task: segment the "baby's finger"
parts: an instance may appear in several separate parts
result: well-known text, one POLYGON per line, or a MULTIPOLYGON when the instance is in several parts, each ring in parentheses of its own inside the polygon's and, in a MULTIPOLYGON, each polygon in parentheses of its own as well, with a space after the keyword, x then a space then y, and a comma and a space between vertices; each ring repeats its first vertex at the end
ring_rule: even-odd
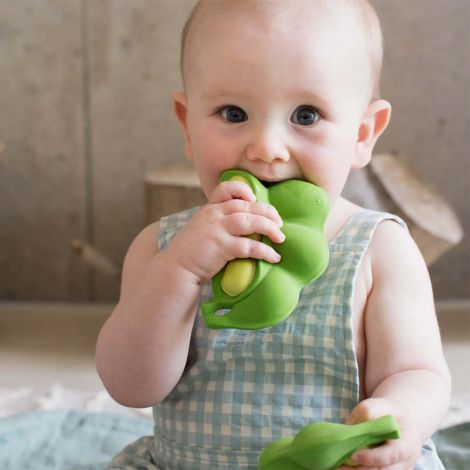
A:
POLYGON ((209 198, 209 202, 215 204, 221 203, 235 199, 242 199, 246 201, 256 201, 256 198, 250 186, 242 182, 238 181, 226 181, 217 185, 212 192, 209 198))
POLYGON ((281 243, 285 240, 285 236, 277 223, 272 220, 262 216, 239 212, 227 216, 226 220, 228 232, 235 236, 246 236, 255 233, 267 236, 275 243, 281 243))
POLYGON ((269 204, 261 202, 250 202, 239 200, 232 200, 227 202, 223 206, 223 211, 225 215, 230 215, 236 213, 251 214, 265 217, 274 221, 278 226, 282 226, 283 222, 276 208, 269 204))
POLYGON ((233 243, 232 252, 236 258, 247 258, 262 259, 271 263, 277 263, 281 260, 281 256, 271 247, 264 243, 245 237, 235 237, 233 243))
POLYGON ((405 444, 403 440, 394 440, 377 447, 369 449, 362 449, 354 453, 351 457, 353 461, 361 465, 369 467, 384 467, 388 468, 393 465, 408 461, 411 456, 411 449, 405 444))
POLYGON ((344 465, 339 467, 338 467, 334 470, 374 470, 369 467, 369 468, 361 466, 357 466, 353 467, 344 465))
POLYGON ((406 463, 399 463, 393 465, 381 467, 360 466, 352 467, 340 467, 335 470, 413 470, 413 465, 410 466, 406 463))

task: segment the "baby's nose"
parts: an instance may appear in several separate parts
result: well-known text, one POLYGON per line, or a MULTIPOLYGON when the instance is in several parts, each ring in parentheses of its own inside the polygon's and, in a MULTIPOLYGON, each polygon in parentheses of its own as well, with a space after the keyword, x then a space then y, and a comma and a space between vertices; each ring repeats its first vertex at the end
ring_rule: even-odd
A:
POLYGON ((281 130, 273 126, 263 126, 253 132, 246 150, 247 158, 251 160, 259 160, 267 163, 277 160, 284 161, 288 161, 290 157, 288 148, 285 139, 281 130))

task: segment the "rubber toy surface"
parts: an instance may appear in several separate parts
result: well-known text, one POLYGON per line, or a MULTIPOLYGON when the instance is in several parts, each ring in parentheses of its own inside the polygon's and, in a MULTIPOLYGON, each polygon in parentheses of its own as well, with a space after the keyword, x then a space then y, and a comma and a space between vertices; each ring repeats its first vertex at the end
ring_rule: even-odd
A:
POLYGON ((275 325, 286 319, 297 305, 301 288, 321 275, 328 265, 329 255, 328 243, 324 235, 324 225, 329 209, 328 197, 324 190, 310 183, 299 180, 288 180, 266 187, 250 173, 239 170, 227 170, 221 175, 220 181, 238 180, 250 185, 258 201, 268 203, 276 207, 283 222, 282 230, 285 236, 285 242, 276 245, 267 237, 256 234, 250 236, 276 248, 283 258, 276 265, 263 260, 247 259, 238 259, 230 261, 212 280, 213 297, 201 306, 206 325, 211 328, 259 329, 275 325), (222 314, 216 313, 221 309, 230 310, 222 314))
POLYGON ((360 449, 380 444, 390 439, 397 439, 401 435, 398 423, 393 416, 388 415, 377 419, 353 425, 347 425, 324 422, 313 423, 305 426, 293 437, 282 438, 268 445, 261 454, 259 461, 259 470, 333 470, 343 465, 358 466, 349 460, 352 453, 360 449))

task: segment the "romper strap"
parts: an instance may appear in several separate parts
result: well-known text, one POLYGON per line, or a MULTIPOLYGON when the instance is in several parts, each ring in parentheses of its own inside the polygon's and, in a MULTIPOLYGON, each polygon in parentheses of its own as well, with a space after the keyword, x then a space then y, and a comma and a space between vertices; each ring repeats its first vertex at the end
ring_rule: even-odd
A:
POLYGON ((368 246, 379 223, 385 220, 392 220, 398 223, 407 230, 406 223, 399 217, 391 213, 371 210, 367 209, 362 209, 352 214, 335 239, 330 243, 330 247, 338 249, 342 246, 348 246, 348 250, 354 247, 357 247, 353 249, 360 249, 361 246, 364 251, 368 246))
POLYGON ((158 246, 160 250, 164 250, 168 244, 174 236, 193 216, 199 208, 198 206, 186 210, 163 217, 160 220, 160 228, 157 241, 158 246))

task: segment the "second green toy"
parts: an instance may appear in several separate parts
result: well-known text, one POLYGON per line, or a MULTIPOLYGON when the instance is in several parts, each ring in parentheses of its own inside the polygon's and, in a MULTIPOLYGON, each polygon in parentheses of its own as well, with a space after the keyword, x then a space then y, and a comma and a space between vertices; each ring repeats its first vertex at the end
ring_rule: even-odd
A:
POLYGON ((317 422, 306 425, 293 437, 282 438, 268 445, 262 453, 259 459, 259 470, 334 470, 342 465, 357 466, 350 460, 350 456, 357 450, 382 444, 388 440, 400 438, 400 429, 397 421, 391 414, 376 419, 352 425, 339 424, 330 422, 317 422))

